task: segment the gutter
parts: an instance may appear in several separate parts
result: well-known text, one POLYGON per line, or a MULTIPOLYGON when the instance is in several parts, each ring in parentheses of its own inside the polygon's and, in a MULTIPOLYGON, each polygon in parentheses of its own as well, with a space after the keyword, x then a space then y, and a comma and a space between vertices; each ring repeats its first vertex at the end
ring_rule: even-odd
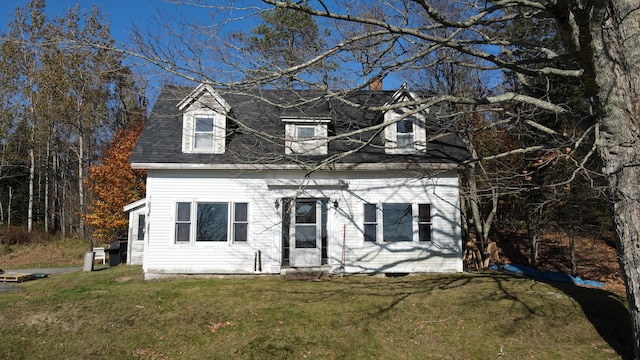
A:
POLYGON ((137 163, 135 162, 130 164, 133 169, 166 170, 343 170, 360 171, 383 170, 448 170, 457 169, 460 164, 454 163, 356 163, 335 163, 318 167, 307 167, 296 164, 216 164, 196 163, 192 164, 188 163, 137 163))

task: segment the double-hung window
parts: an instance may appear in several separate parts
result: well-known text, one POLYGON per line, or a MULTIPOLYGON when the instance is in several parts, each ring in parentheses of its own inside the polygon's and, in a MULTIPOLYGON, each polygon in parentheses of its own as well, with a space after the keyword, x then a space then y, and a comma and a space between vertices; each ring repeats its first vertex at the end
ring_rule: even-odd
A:
POLYGON ((377 206, 374 204, 364 204, 364 233, 365 241, 373 242, 377 242, 377 232, 378 226, 377 217, 377 206))
POLYGON ((365 242, 382 243, 405 242, 411 242, 415 241, 424 242, 431 241, 431 204, 390 203, 383 203, 381 204, 364 204, 363 230, 365 242), (414 216, 416 209, 418 216, 414 216))
POLYGON ((248 222, 248 203, 234 203, 234 210, 233 233, 233 238, 234 242, 247 242, 248 222))
POLYGON ((415 118, 411 117, 407 117, 397 122, 396 125, 397 147, 401 149, 406 148, 413 148, 415 141, 414 132, 414 128, 415 118))
POLYGON ((194 150, 200 151, 213 150, 214 142, 214 117, 196 117, 195 120, 194 146, 194 150))
POLYGON ((248 203, 208 202, 178 202, 176 207, 175 230, 175 242, 179 244, 188 244, 212 242, 246 242, 248 238, 248 203))
POLYGON ((431 241, 432 220, 431 219, 431 204, 418 204, 419 212, 418 220, 419 234, 419 241, 431 241))
POLYGON ((176 208, 175 239, 176 243, 189 243, 191 236, 191 202, 178 202, 176 208))

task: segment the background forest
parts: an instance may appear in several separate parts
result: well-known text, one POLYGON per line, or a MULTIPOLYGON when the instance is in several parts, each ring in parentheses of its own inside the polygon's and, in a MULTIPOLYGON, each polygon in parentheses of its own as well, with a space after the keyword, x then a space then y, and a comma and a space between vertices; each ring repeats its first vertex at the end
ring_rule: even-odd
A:
MULTIPOLYGON (((506 240, 504 233, 520 240, 519 248, 525 252, 530 264, 537 264, 539 240, 544 233, 601 235, 610 230, 608 208, 603 194, 604 178, 598 174, 598 160, 589 154, 590 148, 570 145, 567 139, 591 136, 584 131, 593 125, 588 113, 590 105, 580 81, 569 82, 554 76, 534 76, 526 78, 507 69, 487 76, 478 69, 461 64, 474 59, 454 54, 446 49, 436 51, 413 66, 385 75, 380 70, 392 51, 383 47, 382 38, 369 37, 351 50, 353 57, 347 71, 336 64, 336 60, 318 62, 291 77, 273 77, 273 63, 285 69, 317 56, 330 40, 331 33, 307 13, 280 8, 258 13, 261 22, 246 31, 231 31, 225 35, 236 43, 250 65, 239 66, 235 75, 244 86, 307 88, 327 86, 338 90, 386 76, 441 96, 480 98, 500 89, 529 95, 557 98, 571 103, 573 109, 584 112, 581 121, 575 122, 575 114, 560 115, 544 113, 533 104, 509 104, 498 112, 494 105, 462 104, 451 101, 440 119, 441 129, 460 133, 473 156, 462 172, 464 214, 467 239, 477 241, 482 250, 489 241, 506 240), (562 136, 551 142, 544 138, 549 134, 562 136)), ((27 242, 34 230, 65 237, 96 238, 105 243, 126 234, 126 218, 121 207, 144 196, 144 174, 128 169, 127 159, 147 113, 149 86, 143 75, 127 65, 132 54, 116 50, 106 18, 97 7, 91 9, 71 8, 63 18, 47 18, 45 1, 34 0, 23 8, 18 8, 2 39, 0 65, 2 148, 0 163, 0 221, 10 229, 3 238, 5 243, 27 242)), ((549 49, 560 50, 562 46, 552 21, 514 22, 500 36, 543 41, 549 49)), ((158 37, 139 30, 133 34, 131 47, 148 59, 160 59, 148 42, 158 37)), ((364 25, 339 30, 349 35, 373 31, 364 25)), ((522 52, 510 54, 523 62, 535 55, 522 52)), ((362 6, 363 14, 382 12, 381 8, 362 6)), ((188 74, 172 78, 176 82, 190 80, 188 74)), ((184 65, 193 75, 201 69, 184 65)))
MULTIPOLYGON (((385 47, 389 34, 376 34, 374 25, 354 23, 333 31, 360 39, 349 50, 350 58, 317 61, 288 76, 275 76, 273 70, 290 68, 319 56, 337 34, 307 13, 283 8, 249 10, 259 21, 245 31, 234 29, 219 35, 236 44, 238 52, 231 54, 201 42, 192 42, 229 70, 216 82, 235 81, 236 85, 293 88, 329 87, 336 92, 366 86, 369 81, 386 77, 394 83, 405 82, 415 89, 426 90, 445 98, 484 98, 499 90, 557 99, 571 103, 572 111, 584 113, 560 115, 545 113, 534 104, 514 103, 499 109, 494 105, 450 101, 440 118, 440 129, 460 133, 474 158, 461 171, 466 239, 476 241, 482 252, 489 241, 501 241, 505 256, 538 265, 539 242, 545 232, 563 240, 576 235, 611 238, 608 208, 604 195, 604 179, 598 172, 599 163, 588 146, 571 146, 571 140, 590 137, 590 104, 580 81, 569 82, 554 75, 525 77, 506 68, 485 75, 472 57, 443 48, 396 71, 383 70, 395 51, 385 47), (232 62, 241 56, 246 62, 232 62)), ((107 242, 126 235, 127 219, 121 207, 144 196, 144 173, 128 168, 127 158, 143 125, 154 92, 143 72, 131 67, 131 58, 143 59, 170 72, 168 66, 182 70, 173 74, 172 82, 188 82, 205 73, 202 64, 185 63, 194 53, 169 52, 169 40, 153 43, 162 37, 137 28, 126 51, 119 49, 110 34, 108 18, 97 9, 70 8, 64 17, 47 18, 45 0, 34 0, 15 12, 0 47, 1 124, 2 130, 0 168, 0 221, 7 229, 2 241, 6 244, 28 242, 34 233, 84 238, 107 242)), ((546 47, 560 52, 562 45, 553 22, 543 19, 532 21, 511 21, 508 28, 496 28, 504 38, 521 38, 544 42, 546 47)), ((378 6, 361 6, 362 15, 381 15, 385 10, 378 6)), ((576 272, 573 247, 562 270, 576 272)), ((522 51, 509 54, 519 61, 529 61, 537 55, 522 51)), ((173 40, 184 42, 199 35, 192 30, 173 40)), ((160 29, 176 34, 167 22, 160 29)), ((444 9, 455 16, 456 8, 444 9)), ((445 36, 448 29, 438 29, 445 36)))
POLYGON ((146 101, 143 89, 136 83, 133 71, 125 64, 125 55, 108 49, 113 43, 107 21, 97 8, 86 10, 71 7, 64 17, 50 19, 45 15, 45 1, 32 1, 24 8, 17 8, 0 45, 0 86, 2 94, 0 108, 1 145, 0 162, 0 221, 7 229, 3 241, 8 244, 29 241, 33 234, 54 234, 64 237, 89 238, 93 229, 102 240, 123 235, 122 208, 132 198, 144 196, 144 181, 141 173, 135 181, 117 170, 123 166, 126 172, 128 155, 146 116, 146 101), (111 184, 105 183, 108 172, 100 174, 100 169, 108 165, 120 156, 121 164, 111 167, 111 184), (107 197, 101 192, 115 187, 119 190, 107 197), (110 208, 105 208, 104 201, 110 202, 110 208))

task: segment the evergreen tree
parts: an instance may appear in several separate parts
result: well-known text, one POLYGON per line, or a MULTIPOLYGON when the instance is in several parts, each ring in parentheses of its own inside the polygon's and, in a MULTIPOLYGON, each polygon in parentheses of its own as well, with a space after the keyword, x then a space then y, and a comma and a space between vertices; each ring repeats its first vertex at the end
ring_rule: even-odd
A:
POLYGON ((310 64, 301 69, 297 69, 297 65, 307 63, 320 53, 324 47, 322 35, 317 24, 310 14, 281 7, 277 7, 262 12, 261 17, 263 22, 252 29, 249 34, 238 33, 234 36, 244 42, 248 56, 252 61, 253 67, 249 72, 249 79, 260 84, 267 83, 280 88, 307 87, 319 78, 326 78, 326 65, 321 61, 310 64))

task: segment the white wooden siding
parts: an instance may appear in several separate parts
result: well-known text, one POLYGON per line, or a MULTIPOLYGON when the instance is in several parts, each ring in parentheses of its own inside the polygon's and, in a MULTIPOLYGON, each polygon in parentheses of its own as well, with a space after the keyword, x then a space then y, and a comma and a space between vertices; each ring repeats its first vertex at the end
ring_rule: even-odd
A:
POLYGON ((200 274, 253 273, 257 253, 261 252, 262 273, 279 273, 281 269, 281 216, 282 206, 276 209, 275 202, 284 197, 309 197, 330 199, 328 214, 328 244, 329 264, 332 271, 353 273, 370 272, 446 272, 462 271, 462 246, 460 224, 458 178, 454 171, 430 178, 416 178, 414 173, 362 172, 315 172, 311 179, 326 180, 340 179, 349 184, 347 188, 320 185, 296 188, 296 183, 305 173, 289 171, 275 172, 264 171, 259 173, 206 170, 197 171, 151 170, 147 174, 148 222, 148 229, 143 268, 149 279, 154 274, 200 274), (249 227, 247 243, 215 243, 175 244, 174 235, 176 202, 248 202, 249 227), (376 244, 365 242, 362 229, 363 217, 363 203, 429 203, 432 207, 432 241, 428 243, 411 242, 376 244), (282 187, 268 187, 276 179, 290 185, 282 187), (332 205, 333 200, 338 200, 338 209, 332 205))
POLYGON ((129 218, 127 252, 127 265, 139 265, 143 264, 144 248, 145 240, 138 240, 138 236, 139 226, 138 228, 139 215, 147 215, 146 201, 139 201, 131 205, 136 206, 128 209, 126 206, 124 210, 129 212, 129 218))

